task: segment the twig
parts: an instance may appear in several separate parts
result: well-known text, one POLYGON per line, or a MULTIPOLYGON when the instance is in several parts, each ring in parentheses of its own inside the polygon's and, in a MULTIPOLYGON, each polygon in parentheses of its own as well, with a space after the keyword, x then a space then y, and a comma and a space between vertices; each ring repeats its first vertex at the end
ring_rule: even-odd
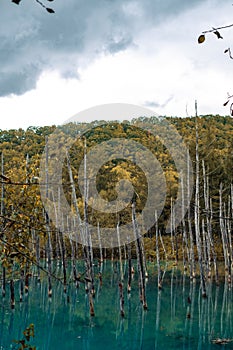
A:
POLYGON ((233 24, 228 25, 215 28, 213 28, 210 30, 204 31, 202 32, 203 34, 216 31, 217 30, 224 29, 228 28, 233 27, 233 24))

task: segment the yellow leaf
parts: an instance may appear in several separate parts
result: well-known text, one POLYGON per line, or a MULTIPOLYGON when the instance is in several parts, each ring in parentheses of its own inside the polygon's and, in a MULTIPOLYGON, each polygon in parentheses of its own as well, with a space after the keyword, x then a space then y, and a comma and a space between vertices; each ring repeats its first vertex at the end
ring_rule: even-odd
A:
POLYGON ((199 36, 198 39, 198 43, 200 44, 204 42, 205 40, 205 34, 204 36, 203 34, 199 36))

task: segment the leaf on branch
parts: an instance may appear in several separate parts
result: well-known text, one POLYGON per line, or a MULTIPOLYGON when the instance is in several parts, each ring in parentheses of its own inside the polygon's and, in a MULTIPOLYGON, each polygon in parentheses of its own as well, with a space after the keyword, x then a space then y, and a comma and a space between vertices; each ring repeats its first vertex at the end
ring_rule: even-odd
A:
POLYGON ((217 36, 218 39, 223 39, 223 38, 220 33, 220 32, 216 30, 217 31, 212 32, 217 36))
POLYGON ((225 50, 224 53, 228 53, 227 52, 229 53, 229 56, 232 60, 233 58, 233 57, 231 53, 231 49, 229 48, 225 50))
POLYGON ((13 3, 18 4, 19 4, 21 0, 12 0, 13 3))
POLYGON ((230 115, 233 116, 233 102, 230 107, 230 115))
POLYGON ((229 100, 227 101, 222 105, 225 106, 229 103, 229 100))
POLYGON ((55 13, 55 11, 54 10, 50 8, 46 8, 47 12, 51 13, 55 13))
POLYGON ((199 36, 198 39, 198 43, 200 44, 204 42, 205 40, 205 34, 204 36, 203 34, 199 36))

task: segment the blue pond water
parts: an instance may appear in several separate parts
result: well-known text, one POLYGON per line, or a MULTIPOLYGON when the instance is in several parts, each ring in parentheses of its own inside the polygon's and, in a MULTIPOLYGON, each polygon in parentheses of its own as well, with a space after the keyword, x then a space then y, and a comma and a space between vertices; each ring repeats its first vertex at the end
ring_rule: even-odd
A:
MULTIPOLYGON (((36 279, 31 279, 29 293, 21 304, 19 300, 18 291, 19 286, 16 282, 16 303, 15 310, 11 310, 9 304, 9 290, 5 299, 1 301, 0 318, 0 349, 19 349, 11 340, 16 339, 22 339, 23 330, 32 322, 35 326, 35 337, 31 343, 36 346, 36 350, 71 350, 76 349, 85 350, 144 349, 148 350, 155 349, 233 349, 233 342, 229 341, 226 345, 213 344, 213 340, 225 338, 229 340, 233 337, 233 323, 232 290, 224 280, 218 288, 210 280, 207 284, 207 292, 208 296, 205 300, 201 295, 199 281, 191 282, 188 277, 175 270, 167 271, 164 278, 162 291, 158 291, 156 265, 151 263, 148 267, 149 273, 149 278, 147 282, 147 293, 148 311, 144 311, 139 300, 137 275, 135 272, 130 297, 126 291, 126 282, 124 283, 125 317, 120 316, 119 290, 118 285, 120 272, 119 263, 106 261, 103 265, 103 285, 99 283, 98 274, 99 268, 95 266, 96 278, 96 295, 94 300, 95 312, 95 317, 89 317, 89 305, 83 283, 77 290, 71 283, 68 289, 69 301, 64 293, 62 285, 57 282, 53 281, 53 296, 50 301, 47 296, 47 278, 42 279, 41 283, 37 284, 36 279)), ((127 265, 123 263, 123 271, 127 277, 127 265)))

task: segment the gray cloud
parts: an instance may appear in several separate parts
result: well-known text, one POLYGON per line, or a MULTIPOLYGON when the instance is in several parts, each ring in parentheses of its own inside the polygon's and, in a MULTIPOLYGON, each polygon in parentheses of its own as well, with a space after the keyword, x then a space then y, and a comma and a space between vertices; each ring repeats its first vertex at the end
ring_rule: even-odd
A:
POLYGON ((148 26, 155 25, 186 9, 203 2, 203 0, 188 1, 176 0, 148 0, 142 1, 112 0, 89 0, 85 1, 77 0, 55 1, 51 4, 57 13, 50 15, 33 0, 22 0, 19 6, 5 0, 0 2, 0 96, 5 96, 9 94, 22 94, 27 91, 35 88, 38 77, 45 70, 58 70, 64 78, 78 78, 78 68, 84 64, 86 65, 99 54, 103 52, 113 54, 134 45, 138 33, 148 26))
POLYGON ((121 39, 117 39, 111 38, 106 48, 108 52, 112 53, 116 53, 116 52, 125 50, 128 47, 133 44, 133 41, 131 37, 122 37, 121 39))
POLYGON ((162 103, 160 103, 157 101, 146 101, 144 102, 144 106, 148 107, 148 108, 152 107, 150 108, 162 108, 166 107, 169 103, 174 97, 175 96, 170 96, 169 98, 162 103))

